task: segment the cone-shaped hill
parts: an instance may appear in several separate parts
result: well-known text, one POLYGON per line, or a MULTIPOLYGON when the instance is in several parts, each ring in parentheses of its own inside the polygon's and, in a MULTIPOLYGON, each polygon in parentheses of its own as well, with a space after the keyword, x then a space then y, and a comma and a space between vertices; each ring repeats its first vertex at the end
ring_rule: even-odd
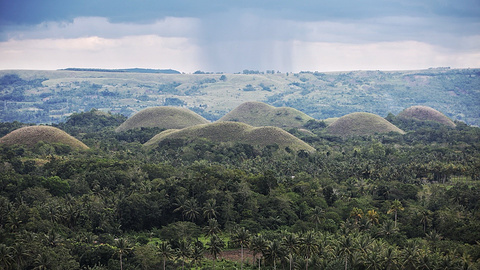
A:
POLYGON ((263 126, 290 127, 300 127, 313 118, 298 110, 288 107, 283 107, 277 108, 261 102, 245 102, 240 105, 222 117, 219 121, 229 121, 246 123, 247 124, 258 127, 263 126))
POLYGON ((63 144, 68 145, 74 149, 81 150, 89 149, 85 144, 68 134, 62 130, 54 127, 46 126, 28 126, 13 131, 1 138, 0 139, 0 144, 14 145, 15 144, 24 145, 30 147, 35 146, 38 142, 53 143, 59 143, 63 144))
POLYGON ((314 153, 315 149, 306 143, 280 128, 276 127, 253 127, 244 123, 232 122, 216 122, 214 123, 199 125, 179 130, 167 130, 158 134, 145 144, 145 146, 154 146, 166 139, 182 139, 187 141, 193 141, 197 139, 207 139, 211 141, 220 143, 224 142, 243 143, 261 147, 276 144, 281 148, 289 148, 295 151, 303 150, 314 153))
POLYGON ((384 133, 395 132, 403 134, 406 133, 400 129, 383 118, 377 115, 369 113, 361 112, 355 112, 341 117, 332 123, 327 127, 327 132, 330 134, 340 136, 354 136, 371 135, 379 133, 384 133))
POLYGON ((456 127, 455 123, 442 113, 430 107, 426 106, 413 106, 404 110, 397 115, 398 118, 413 119, 423 121, 431 121, 435 122, 451 127, 456 127))
POLYGON ((184 108, 170 107, 151 107, 143 110, 135 114, 128 119, 117 128, 116 131, 120 132, 132 129, 146 127, 158 127, 168 129, 180 129, 200 124, 206 124, 208 121, 194 112, 184 108))

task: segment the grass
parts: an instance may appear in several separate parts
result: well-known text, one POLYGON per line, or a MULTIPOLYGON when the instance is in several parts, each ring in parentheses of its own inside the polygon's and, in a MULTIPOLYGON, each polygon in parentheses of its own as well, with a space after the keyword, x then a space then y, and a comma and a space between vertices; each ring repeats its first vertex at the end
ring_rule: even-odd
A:
POLYGON ((329 134, 341 136, 354 136, 371 135, 379 133, 384 133, 395 132, 403 134, 406 133, 400 129, 383 118, 377 115, 369 113, 361 112, 356 113, 352 113, 341 117, 332 123, 327 127, 327 131, 329 134))
POLYGON ((168 129, 179 129, 200 124, 208 123, 208 121, 196 113, 184 108, 170 107, 153 107, 142 110, 128 119, 115 130, 119 132, 142 127, 158 127, 168 129))
POLYGON ((229 121, 242 122, 254 126, 297 127, 301 127, 308 121, 313 119, 313 118, 298 110, 288 107, 277 108, 261 102, 244 102, 233 110, 222 117, 219 121, 229 121))
POLYGON ((268 145, 276 144, 281 148, 285 149, 287 147, 295 151, 304 150, 308 152, 315 152, 314 148, 287 132, 277 127, 253 127, 244 123, 232 122, 215 122, 217 123, 203 124, 179 130, 168 130, 158 134, 145 144, 145 146, 153 146, 166 139, 180 139, 193 140, 201 138, 207 139, 216 142, 233 142, 250 144, 256 146, 264 147, 268 145))
POLYGON ((400 118, 413 119, 424 121, 432 121, 451 127, 456 127, 455 123, 442 113, 430 107, 426 106, 413 106, 404 110, 396 116, 400 118))
POLYGON ((63 144, 68 145, 74 149, 83 150, 89 149, 85 144, 63 131, 57 128, 48 126, 28 126, 13 131, 1 138, 0 139, 0 143, 11 145, 17 144, 26 146, 30 147, 34 147, 38 142, 55 143, 59 143, 63 144))

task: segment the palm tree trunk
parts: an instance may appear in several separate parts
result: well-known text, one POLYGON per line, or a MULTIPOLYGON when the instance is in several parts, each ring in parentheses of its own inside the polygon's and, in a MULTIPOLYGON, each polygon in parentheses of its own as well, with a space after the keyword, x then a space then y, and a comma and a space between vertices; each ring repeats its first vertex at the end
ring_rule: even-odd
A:
POLYGON ((122 256, 122 253, 120 253, 120 270, 123 270, 122 256))
POLYGON ((293 257, 291 253, 290 255, 290 268, 288 269, 292 270, 293 257))
POLYGON ((348 264, 347 256, 346 254, 345 257, 345 270, 347 270, 348 266, 348 265, 347 262, 348 264))
POLYGON ((397 211, 395 211, 395 229, 397 226, 397 211))
POLYGON ((243 247, 243 243, 241 246, 241 270, 243 270, 244 256, 243 247))

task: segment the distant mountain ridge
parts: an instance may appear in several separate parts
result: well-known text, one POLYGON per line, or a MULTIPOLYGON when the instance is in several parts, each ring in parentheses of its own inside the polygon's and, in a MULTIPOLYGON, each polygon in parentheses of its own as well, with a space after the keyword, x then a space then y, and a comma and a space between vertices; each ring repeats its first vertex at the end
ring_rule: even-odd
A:
POLYGON ((18 121, 28 123, 58 123, 65 120, 70 114, 89 111, 93 109, 129 117, 145 108, 161 106, 171 106, 187 108, 210 121, 217 121, 242 103, 249 101, 261 102, 277 108, 290 107, 318 120, 341 117, 354 112, 366 112, 385 117, 390 113, 396 115, 405 109, 414 106, 426 106, 437 110, 453 121, 462 121, 470 125, 480 126, 480 69, 430 69, 406 71, 375 71, 323 72, 232 74, 174 74, 103 71, 76 71, 58 70, 54 71, 30 70, 0 70, 0 121, 7 122, 18 121))
POLYGON ((182 74, 179 71, 171 69, 152 69, 138 68, 118 69, 106 69, 86 68, 68 68, 64 69, 60 69, 60 70, 73 71, 81 71, 102 72, 117 72, 138 73, 152 73, 171 74, 182 74))

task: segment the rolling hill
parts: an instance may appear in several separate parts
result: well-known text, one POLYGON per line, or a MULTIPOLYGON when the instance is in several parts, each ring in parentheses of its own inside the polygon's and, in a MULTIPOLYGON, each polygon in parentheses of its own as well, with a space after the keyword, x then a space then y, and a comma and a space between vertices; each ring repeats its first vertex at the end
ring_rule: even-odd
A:
POLYGON ((153 107, 142 110, 129 118, 115 130, 119 132, 142 127, 158 127, 168 129, 179 129, 200 124, 208 123, 208 121, 199 115, 185 108, 169 107, 153 107))
POLYGON ((356 136, 371 135, 379 133, 384 133, 395 132, 403 134, 406 133, 400 129, 383 118, 377 115, 369 113, 361 112, 356 112, 343 116, 336 120, 327 127, 327 133, 334 135, 345 137, 348 136, 356 136))
POLYGON ((53 143, 59 143, 63 144, 68 145, 73 148, 79 150, 83 150, 90 149, 85 144, 61 130, 57 128, 48 126, 28 126, 13 131, 1 138, 0 139, 0 144, 14 145, 15 144, 24 145, 30 147, 35 146, 38 142, 53 143))
POLYGON ((286 107, 276 108, 262 102, 244 102, 226 115, 219 119, 219 121, 229 121, 240 122, 259 127, 260 126, 273 126, 285 128, 286 127, 301 127, 308 121, 313 119, 313 118, 300 111, 293 108, 286 107))
POLYGON ((439 123, 453 128, 457 126, 455 123, 442 113, 430 107, 426 106, 413 106, 404 110, 397 115, 398 118, 413 119, 423 121, 431 121, 439 123))
POLYGON ((168 139, 183 139, 187 141, 193 141, 197 139, 206 139, 219 143, 224 142, 243 143, 261 147, 276 144, 281 148, 285 149, 287 147, 295 151, 303 150, 309 152, 315 152, 314 148, 287 132, 277 127, 253 127, 244 123, 232 122, 218 122, 214 123, 199 125, 179 130, 167 130, 158 134, 145 144, 145 146, 152 146, 156 145, 162 141, 168 139))

